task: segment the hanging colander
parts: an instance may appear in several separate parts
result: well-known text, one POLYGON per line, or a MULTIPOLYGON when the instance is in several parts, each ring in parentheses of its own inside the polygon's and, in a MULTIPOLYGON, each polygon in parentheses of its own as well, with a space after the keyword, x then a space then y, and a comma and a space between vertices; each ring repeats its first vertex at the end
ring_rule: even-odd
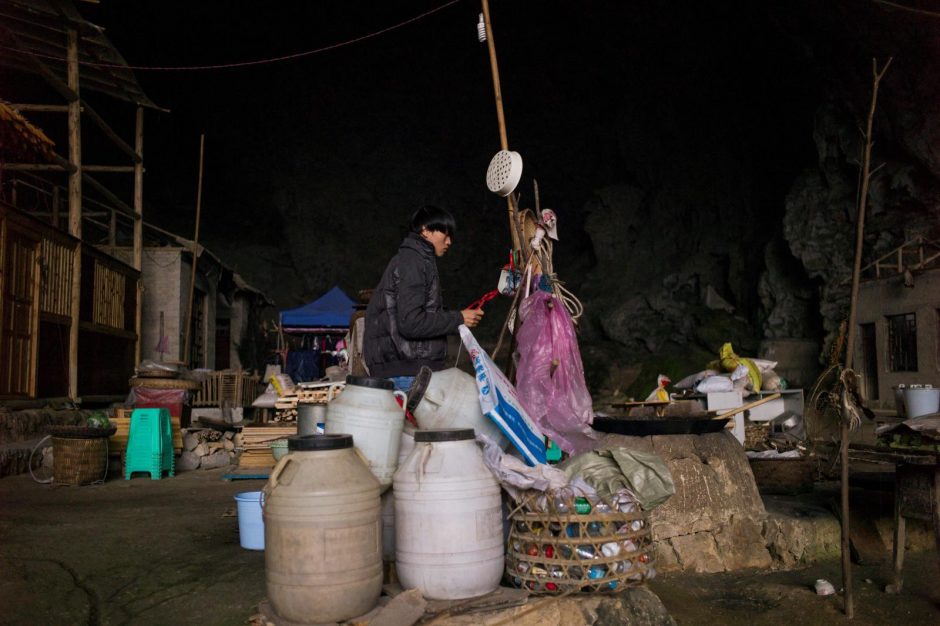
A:
POLYGON ((522 158, 518 152, 506 150, 501 150, 495 154, 491 160, 487 170, 486 179, 487 186, 490 191, 502 197, 508 196, 516 187, 520 180, 522 172, 522 158))

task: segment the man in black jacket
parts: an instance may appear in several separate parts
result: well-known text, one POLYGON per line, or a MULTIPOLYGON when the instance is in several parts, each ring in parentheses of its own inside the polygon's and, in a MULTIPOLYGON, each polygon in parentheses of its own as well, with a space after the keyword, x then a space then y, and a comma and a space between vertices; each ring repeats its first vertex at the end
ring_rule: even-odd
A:
POLYGON ((364 360, 371 376, 392 379, 398 389, 407 390, 420 368, 425 365, 435 372, 443 369, 447 350, 447 335, 456 333, 460 323, 474 328, 484 314, 482 310, 451 311, 443 308, 436 258, 444 255, 450 247, 456 228, 453 216, 445 210, 429 205, 417 210, 412 219, 411 230, 400 245, 398 252, 390 261, 367 306, 363 344, 364 360))

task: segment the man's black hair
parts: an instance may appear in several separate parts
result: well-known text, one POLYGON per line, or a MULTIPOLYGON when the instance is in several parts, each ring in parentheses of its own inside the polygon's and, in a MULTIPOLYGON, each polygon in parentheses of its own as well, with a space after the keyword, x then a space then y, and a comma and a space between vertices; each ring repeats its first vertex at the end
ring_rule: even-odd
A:
POLYGON ((430 231, 438 231, 450 236, 454 237, 456 233, 456 223, 452 214, 441 208, 431 205, 425 205, 417 210, 413 215, 411 223, 412 231, 416 233, 420 233, 422 228, 426 228, 430 231))

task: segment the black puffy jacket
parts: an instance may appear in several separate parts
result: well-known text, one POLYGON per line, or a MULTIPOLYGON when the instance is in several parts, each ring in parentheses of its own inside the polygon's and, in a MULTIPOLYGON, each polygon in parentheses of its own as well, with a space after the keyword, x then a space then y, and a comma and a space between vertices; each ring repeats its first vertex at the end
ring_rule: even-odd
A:
POLYGON ((440 283, 433 246, 417 233, 409 233, 400 245, 398 253, 391 259, 369 302, 366 315, 363 345, 364 358, 371 376, 384 378, 415 375, 424 364, 435 371, 443 369, 447 351, 447 334, 456 332, 463 319, 461 312, 445 310, 442 304, 440 283))

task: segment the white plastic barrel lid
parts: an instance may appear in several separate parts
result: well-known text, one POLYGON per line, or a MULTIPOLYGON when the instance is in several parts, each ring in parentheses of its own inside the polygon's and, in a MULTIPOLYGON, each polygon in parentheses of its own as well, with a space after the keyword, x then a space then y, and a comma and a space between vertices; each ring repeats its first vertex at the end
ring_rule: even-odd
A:
POLYGON ((516 187, 521 179, 522 167, 522 157, 517 151, 501 150, 495 154, 491 160, 487 170, 486 179, 487 186, 490 191, 502 197, 508 196, 516 187))

